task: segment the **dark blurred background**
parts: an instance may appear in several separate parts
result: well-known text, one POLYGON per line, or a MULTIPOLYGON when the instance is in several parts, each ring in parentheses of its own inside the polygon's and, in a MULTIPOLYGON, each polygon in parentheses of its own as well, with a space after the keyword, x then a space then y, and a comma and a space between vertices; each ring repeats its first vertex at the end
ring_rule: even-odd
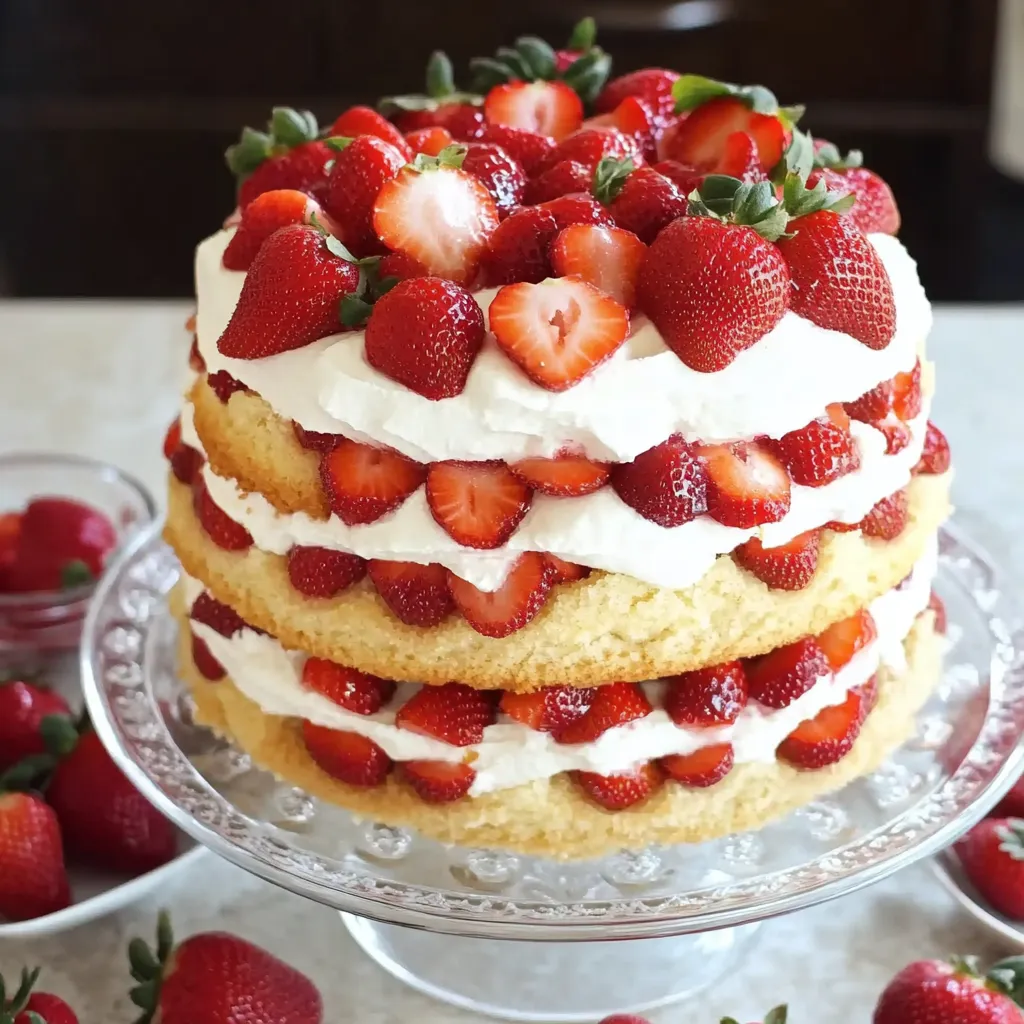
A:
POLYGON ((563 44, 573 23, 587 13, 598 18, 601 44, 615 56, 614 74, 650 64, 770 85, 785 103, 806 102, 805 124, 814 134, 865 151, 867 163, 893 185, 904 217, 903 236, 933 297, 942 300, 1024 299, 1024 186, 991 165, 989 139, 996 54, 1012 26, 999 0, 683 0, 679 2, 528 0, 484 5, 476 0, 286 0, 176 0, 152 4, 133 0, 0 0, 0 184, 4 206, 0 239, 0 293, 21 296, 177 296, 191 293, 191 255, 195 242, 217 228, 232 205, 233 184, 221 156, 244 123, 262 127, 273 104, 306 106, 328 123, 344 106, 390 93, 421 91, 425 60, 433 47, 446 48, 461 72, 469 59, 529 31, 563 44))

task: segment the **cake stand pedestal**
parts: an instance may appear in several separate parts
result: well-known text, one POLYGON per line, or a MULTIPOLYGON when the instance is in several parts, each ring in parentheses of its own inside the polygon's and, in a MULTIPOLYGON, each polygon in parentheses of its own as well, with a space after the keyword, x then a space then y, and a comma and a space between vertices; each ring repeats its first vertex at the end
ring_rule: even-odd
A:
POLYGON ((989 559, 955 531, 942 533, 938 589, 950 615, 950 646, 943 678, 919 717, 916 736, 875 772, 765 828, 698 845, 654 848, 571 864, 489 850, 444 847, 407 830, 354 819, 255 767, 245 754, 193 723, 191 699, 175 671, 175 624, 165 600, 180 571, 173 554, 152 530, 138 539, 103 579, 87 617, 82 652, 82 679, 90 714, 104 743, 133 782, 177 825, 223 857, 291 891, 337 909, 356 943, 384 969, 424 993, 475 1012, 521 1021, 591 1021, 613 1012, 639 1012, 686 998, 736 969, 760 921, 855 891, 945 847, 983 816, 1020 773, 1024 756, 1024 634, 1017 610, 1002 592, 989 559))

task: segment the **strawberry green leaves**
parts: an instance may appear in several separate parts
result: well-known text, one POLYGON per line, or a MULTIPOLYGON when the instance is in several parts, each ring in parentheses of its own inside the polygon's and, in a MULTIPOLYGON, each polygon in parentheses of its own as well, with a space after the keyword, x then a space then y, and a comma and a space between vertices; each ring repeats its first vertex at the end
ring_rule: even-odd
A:
POLYGON ((693 74, 684 74, 673 84, 673 96, 676 102, 676 112, 681 113, 691 111, 714 99, 722 97, 730 97, 738 99, 754 112, 771 115, 779 112, 780 108, 777 99, 772 91, 761 85, 741 86, 708 78, 693 74))
POLYGON ((445 52, 439 50, 433 52, 428 61, 426 71, 426 92, 422 94, 414 94, 386 97, 380 100, 377 106, 378 111, 386 116, 404 112, 432 111, 445 104, 460 104, 479 105, 482 101, 482 97, 475 93, 460 90, 456 84, 452 62, 445 52))
POLYGON ((266 160, 275 155, 317 138, 318 130, 316 118, 310 111, 301 111, 286 107, 276 107, 272 111, 266 131, 259 131, 249 127, 243 128, 239 141, 225 150, 225 159, 230 172, 240 181, 249 175, 266 160))
POLYGON ((620 159, 609 155, 600 160, 595 170, 593 182, 592 193, 602 204, 607 206, 617 198, 628 178, 635 168, 632 158, 620 159))
POLYGON ((707 216, 738 225, 751 227, 768 241, 775 241, 783 235, 788 219, 786 210, 776 197, 773 186, 769 182, 745 183, 738 179, 723 175, 710 174, 706 176, 699 189, 690 194, 688 214, 692 216, 707 216))

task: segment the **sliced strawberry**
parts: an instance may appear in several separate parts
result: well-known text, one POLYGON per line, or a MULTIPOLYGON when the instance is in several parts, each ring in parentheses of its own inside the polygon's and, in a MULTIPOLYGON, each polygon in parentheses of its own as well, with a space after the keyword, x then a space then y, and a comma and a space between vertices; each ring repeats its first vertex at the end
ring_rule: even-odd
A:
MULTIPOLYGON (((22 516, 21 512, 0 513, 0 572, 14 563, 16 555, 21 532, 22 516)), ((4 590, 0 577, 0 591, 4 590)))
POLYGON ((456 142, 448 130, 440 126, 434 125, 406 133, 405 140, 415 155, 421 153, 428 156, 437 156, 446 148, 456 142))
POLYGON ((670 180, 684 197, 689 197, 692 191, 699 188, 703 181, 705 173, 691 166, 675 160, 660 160, 652 169, 670 180))
POLYGON ((579 382, 621 347, 629 331, 629 316, 625 307, 585 282, 561 277, 536 284, 524 283, 503 286, 489 307, 489 326, 499 347, 536 383, 550 391, 564 391, 579 382))
POLYGON ((226 638, 230 638, 240 631, 249 628, 244 620, 229 606, 215 599, 208 592, 203 591, 193 603, 189 613, 189 618, 207 626, 226 638))
POLYGON ((292 421, 293 431, 300 446, 307 450, 321 453, 330 451, 345 439, 344 435, 306 430, 296 422, 292 421))
POLYGON ((593 179, 593 168, 580 162, 566 159, 554 164, 529 181, 524 191, 524 200, 527 204, 535 205, 568 195, 589 192, 593 179))
POLYGON ((716 172, 750 183, 768 180, 768 176, 761 164, 757 143, 753 136, 746 132, 735 132, 726 138, 716 172))
POLYGON ((501 124, 488 124, 482 137, 485 141, 492 142, 500 146, 521 165, 526 174, 531 177, 538 173, 543 165, 546 165, 557 144, 550 136, 501 124))
POLYGON ((544 556, 535 552, 527 552, 520 556, 499 588, 494 591, 483 591, 449 572, 448 584, 451 594, 462 615, 473 629, 485 636, 502 638, 524 627, 535 617, 546 601, 551 584, 551 570, 544 556))
POLYGON ((543 203, 539 208, 552 214, 560 231, 574 224, 601 224, 614 227, 614 222, 609 212, 593 196, 584 194, 569 194, 543 203))
POLYGON ((221 403, 227 404, 232 395, 239 392, 248 392, 249 390, 245 384, 224 371, 220 371, 207 377, 207 384, 221 403))
POLYGON ((845 403, 844 407, 848 415, 853 419, 861 422, 870 423, 885 419, 892 410, 895 390, 894 381, 883 381, 867 392, 854 402, 845 403))
POLYGON ((295 590, 308 597, 333 598, 362 579, 366 574, 366 560, 355 554, 313 546, 294 546, 289 550, 287 558, 287 569, 290 581, 295 590))
POLYGON ((823 651, 833 671, 837 672, 852 660, 856 653, 875 640, 877 636, 877 629, 869 611, 862 609, 850 617, 835 623, 817 637, 817 642, 823 651))
POLYGON ((920 415, 922 408, 921 373, 921 363, 919 358, 911 371, 896 375, 893 381, 894 388, 893 411, 903 423, 908 423, 920 415))
POLYGON ((304 719, 302 726, 303 741, 308 754, 320 768, 334 778, 349 785, 369 788, 383 784, 392 768, 392 761, 376 743, 356 733, 326 728, 304 719))
POLYGON ((884 435, 886 442, 886 454, 890 455, 899 453, 908 447, 912 438, 911 430, 891 412, 885 419, 873 422, 872 426, 884 435))
POLYGON ((648 520, 666 528, 682 525, 707 511, 707 478, 706 467, 695 446, 684 441, 680 435, 673 435, 662 443, 637 456, 632 462, 615 465, 611 472, 611 484, 622 501, 648 520))
POLYGON ((829 406, 826 416, 819 417, 804 427, 786 434, 780 439, 770 442, 770 447, 779 457, 794 483, 810 487, 818 487, 830 483, 855 469, 859 463, 858 450, 849 428, 851 421, 841 405, 829 406))
POLYGON ((439 165, 421 170, 409 165, 382 187, 374 203, 373 224, 377 235, 389 248, 403 252, 422 263, 432 273, 463 284, 472 279, 491 235, 500 223, 498 208, 484 184, 466 171, 443 164, 443 154, 439 165))
POLYGON ((647 248, 637 236, 629 231, 592 224, 576 224, 561 231, 552 244, 550 252, 554 274, 563 277, 577 277, 610 296, 627 309, 636 304, 636 282, 647 248))
POLYGON ((559 230, 554 213, 537 207, 527 207, 513 213, 505 219, 490 237, 488 248, 483 257, 482 268, 485 282, 490 286, 524 282, 537 283, 551 276, 549 247, 559 230))
POLYGON ((533 457, 520 460, 509 465, 513 473, 535 490, 554 496, 565 497, 575 497, 592 493, 606 484, 610 474, 610 466, 606 463, 596 462, 579 455, 563 454, 551 458, 533 457))
POLYGON ((879 686, 877 674, 870 676, 868 681, 856 687, 852 688, 851 693, 856 694, 860 698, 862 707, 862 715, 865 719, 876 705, 878 700, 878 690, 879 686))
POLYGON ((636 96, 627 97, 613 110, 584 121, 583 130, 593 127, 613 127, 635 141, 637 151, 643 162, 653 162, 657 160, 657 137, 659 133, 654 112, 646 101, 636 96))
POLYGON ((508 213, 522 203, 527 184, 527 178, 521 166, 498 144, 485 142, 466 143, 466 154, 462 164, 462 169, 480 180, 485 186, 501 212, 508 213))
POLYGON ((205 461, 201 453, 195 449, 185 444, 180 444, 170 459, 170 467, 175 478, 189 486, 193 484, 205 461))
POLYGON ((419 797, 426 802, 439 804, 452 802, 459 799, 468 793, 476 776, 475 770, 464 764, 455 764, 441 761, 416 760, 399 763, 399 773, 414 790, 419 797))
POLYGON ((685 786, 695 788, 706 788, 714 785, 723 779, 731 771, 734 764, 734 750, 731 742, 706 746, 686 755, 671 755, 661 758, 659 763, 661 768, 668 777, 685 786))
POLYGON ((644 162, 635 138, 611 126, 583 127, 583 129, 562 140, 548 159, 546 169, 566 161, 573 161, 587 168, 591 175, 604 158, 611 157, 617 161, 632 160, 634 167, 644 162))
POLYGON ((485 728, 494 723, 496 717, 495 704, 488 693, 459 683, 447 683, 441 686, 427 685, 420 687, 399 709, 394 723, 398 728, 433 737, 454 746, 466 746, 482 742, 485 728))
POLYGON ((613 112, 627 97, 634 96, 645 101, 654 113, 656 125, 662 127, 673 118, 676 102, 673 93, 673 85, 680 76, 679 72, 658 68, 644 68, 623 75, 611 80, 599 95, 595 103, 595 109, 601 113, 613 112))
POLYGON ((204 678, 211 682, 221 681, 226 675, 226 671, 217 659, 212 655, 206 642, 191 633, 191 653, 193 662, 196 668, 204 678))
POLYGON ((367 361, 380 372, 430 400, 436 401, 461 394, 485 336, 484 314, 476 301, 464 287, 438 277, 418 277, 399 282, 375 303, 366 326, 364 346, 367 361))
POLYGON ((560 730, 555 737, 558 742, 568 744, 592 742, 613 727, 645 717, 652 711, 650 703, 639 685, 634 683, 618 682, 598 687, 593 695, 590 707, 584 716, 560 730))
POLYGON ((484 116, 490 124, 507 126, 549 136, 559 141, 576 130, 583 121, 583 106, 579 95, 566 83, 542 81, 528 82, 514 81, 510 83, 494 86, 484 99, 484 116))
POLYGON ((831 675, 831 668, 823 650, 814 638, 808 637, 772 651, 760 657, 746 660, 745 668, 750 698, 767 707, 774 708, 786 707, 808 690, 821 678, 831 675))
POLYGON ((324 696, 339 706, 356 714, 373 715, 390 701, 395 691, 394 682, 366 674, 325 659, 310 657, 305 662, 302 672, 302 682, 305 687, 324 696))
POLYGON ((843 704, 827 707, 814 718, 800 724, 779 746, 777 756, 796 768, 810 770, 819 769, 838 762, 850 751, 859 733, 864 715, 861 697, 852 691, 843 704))
POLYGON ((900 536, 909 522, 909 506, 906 491, 901 490, 879 501, 859 524, 861 530, 865 536, 890 541, 900 536))
POLYGON ((321 480, 332 510, 347 526, 373 522, 400 506, 426 479, 427 468, 393 450, 365 445, 346 438, 332 450, 323 454, 320 465, 321 480))
POLYGON ((949 444, 945 436, 933 422, 928 422, 922 455, 914 470, 914 474, 943 474, 949 470, 951 463, 951 454, 949 444))
POLYGON ((288 189, 301 191, 322 200, 325 190, 329 167, 336 153, 322 141, 315 140, 298 145, 281 154, 264 161, 240 184, 238 195, 238 208, 243 211, 261 194, 273 190, 288 189))
POLYGON ((189 353, 189 365, 193 372, 200 374, 206 372, 206 364, 199 350, 197 337, 193 335, 189 353))
POLYGON ((259 250, 268 237, 281 227, 296 224, 310 224, 313 218, 319 216, 327 226, 328 222, 318 203, 305 193, 294 190, 274 190, 260 195, 243 210, 241 222, 227 245, 222 258, 223 267, 230 270, 245 271, 249 269, 259 250))
POLYGON ((812 530, 798 535, 786 543, 773 547, 765 547, 759 537, 752 538, 734 550, 733 557, 736 563, 764 582, 771 589, 791 591, 800 590, 809 585, 817 570, 820 541, 820 531, 812 530))
POLYGON ((687 212, 687 194, 680 191, 674 182, 656 170, 648 167, 641 167, 623 176, 621 170, 612 170, 602 163, 595 182, 595 195, 606 204, 610 213, 619 227, 635 234, 645 244, 650 245, 664 227, 687 212))
POLYGON ((731 444, 701 447, 699 451, 707 469, 707 511, 716 521, 728 526, 747 528, 778 521, 789 511, 791 495, 790 479, 780 461, 764 447, 755 443, 735 443, 731 444))
POLYGON ((858 531, 861 527, 861 523, 846 523, 838 521, 830 521, 824 525, 823 529, 832 531, 838 533, 846 533, 858 531))
POLYGON ((397 149, 407 162, 413 158, 413 151, 397 127, 375 110, 367 106, 354 106, 341 114, 334 122, 329 134, 336 137, 372 136, 382 139, 397 149))
POLYGON ((652 761, 632 770, 612 775, 602 775, 592 772, 578 771, 572 772, 572 778, 589 799, 606 810, 613 811, 621 810, 638 804, 645 800, 662 785, 663 777, 660 768, 652 761))
POLYGON ((163 454, 165 459, 170 460, 181 444, 181 428, 180 419, 176 418, 171 423, 165 435, 162 448, 163 454))
POLYGON ((666 713, 677 725, 693 725, 705 727, 734 723, 748 701, 747 686, 743 665, 737 661, 733 661, 684 673, 668 678, 663 702, 666 713))
POLYGON ((777 115, 756 113, 741 100, 734 97, 724 96, 709 100, 690 112, 689 116, 674 129, 670 144, 661 152, 663 157, 694 166, 705 171, 718 171, 731 136, 738 132, 747 133, 756 145, 759 165, 762 171, 769 172, 780 162, 786 143, 786 132, 777 115))
POLYGON ((524 694, 505 692, 501 698, 500 711, 512 719, 537 731, 546 732, 558 732, 585 715, 590 708, 596 689, 565 686, 553 686, 531 693, 524 694))
POLYGON ((434 519, 456 542, 467 547, 486 549, 502 547, 530 509, 531 490, 502 463, 497 461, 471 462, 467 460, 433 463, 427 472, 426 495, 434 519))
POLYGON ((944 603, 937 593, 933 590, 930 595, 928 607, 934 614, 934 628, 937 633, 941 635, 946 635, 948 623, 946 610, 944 603))
POLYGON ((224 550, 233 551, 244 551, 253 545, 253 539, 249 532, 220 509, 209 494, 202 475, 197 475, 192 484, 194 512, 204 531, 213 543, 224 550))
POLYGON ((425 564, 399 561, 369 560, 368 575, 382 599, 395 616, 408 625, 426 627, 438 625, 455 609, 448 587, 447 569, 437 563, 425 564))
POLYGON ((564 560, 550 553, 545 553, 545 559, 550 569, 551 581, 552 585, 565 582, 575 582, 589 577, 591 571, 590 567, 564 560))

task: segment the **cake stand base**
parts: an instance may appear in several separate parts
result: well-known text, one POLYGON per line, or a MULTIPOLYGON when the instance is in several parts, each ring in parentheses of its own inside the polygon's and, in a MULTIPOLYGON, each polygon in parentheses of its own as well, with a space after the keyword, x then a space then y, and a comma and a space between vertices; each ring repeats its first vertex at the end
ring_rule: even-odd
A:
POLYGON ((361 949, 390 974, 428 996, 466 1010, 502 1019, 555 1024, 596 1021, 614 1013, 640 1013, 680 1001, 710 986, 735 967, 757 932, 758 924, 670 938, 596 942, 528 942, 438 935, 341 913, 345 925, 361 949))

